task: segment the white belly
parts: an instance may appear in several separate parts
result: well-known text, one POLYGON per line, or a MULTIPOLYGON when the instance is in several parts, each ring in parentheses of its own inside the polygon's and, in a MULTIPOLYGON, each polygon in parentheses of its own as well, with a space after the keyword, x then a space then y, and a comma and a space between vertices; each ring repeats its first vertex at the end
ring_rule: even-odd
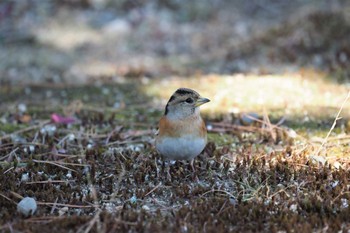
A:
POLYGON ((194 138, 190 136, 186 136, 188 137, 175 138, 171 137, 166 137, 161 140, 156 140, 156 147, 158 151, 165 159, 174 160, 191 160, 201 153, 204 148, 206 144, 206 138, 194 138))

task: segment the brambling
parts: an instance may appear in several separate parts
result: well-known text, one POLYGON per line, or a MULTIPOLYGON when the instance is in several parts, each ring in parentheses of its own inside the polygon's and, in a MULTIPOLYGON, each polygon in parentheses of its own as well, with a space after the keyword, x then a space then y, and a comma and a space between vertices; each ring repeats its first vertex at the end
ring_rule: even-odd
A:
POLYGON ((165 108, 165 112, 159 122, 159 130, 155 140, 155 145, 158 152, 167 160, 189 160, 193 170, 193 159, 201 153, 206 145, 207 139, 207 132, 205 124, 200 115, 199 105, 200 106, 210 101, 209 99, 201 97, 196 91, 186 88, 179 88, 170 98, 165 108))

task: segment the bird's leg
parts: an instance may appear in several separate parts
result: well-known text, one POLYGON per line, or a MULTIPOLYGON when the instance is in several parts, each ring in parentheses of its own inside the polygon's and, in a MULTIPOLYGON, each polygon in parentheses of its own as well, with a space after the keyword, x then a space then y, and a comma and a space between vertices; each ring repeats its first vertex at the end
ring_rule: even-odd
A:
POLYGON ((170 178, 172 178, 170 172, 170 166, 171 165, 167 166, 167 180, 169 181, 173 180, 170 178))
POLYGON ((193 159, 191 160, 190 161, 190 165, 192 169, 193 173, 193 180, 197 182, 199 181, 199 179, 196 173, 196 171, 194 165, 194 159, 193 159))
POLYGON ((162 167, 163 173, 166 173, 167 179, 169 181, 171 181, 170 166, 170 161, 167 165, 164 159, 163 162, 162 167))
POLYGON ((154 161, 156 169, 156 177, 159 177, 159 169, 157 165, 157 160, 155 157, 154 161))
POLYGON ((163 159, 162 164, 162 172, 164 172, 165 168, 165 161, 163 159))
POLYGON ((194 161, 194 159, 190 160, 190 165, 192 169, 192 170, 195 174, 194 161))

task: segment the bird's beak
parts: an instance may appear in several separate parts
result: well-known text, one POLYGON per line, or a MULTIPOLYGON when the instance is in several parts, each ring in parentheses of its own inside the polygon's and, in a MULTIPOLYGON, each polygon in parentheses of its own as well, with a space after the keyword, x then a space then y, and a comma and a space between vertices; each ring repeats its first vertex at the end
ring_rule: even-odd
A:
POLYGON ((198 98, 195 104, 195 107, 197 107, 210 101, 209 99, 200 97, 201 98, 198 98))

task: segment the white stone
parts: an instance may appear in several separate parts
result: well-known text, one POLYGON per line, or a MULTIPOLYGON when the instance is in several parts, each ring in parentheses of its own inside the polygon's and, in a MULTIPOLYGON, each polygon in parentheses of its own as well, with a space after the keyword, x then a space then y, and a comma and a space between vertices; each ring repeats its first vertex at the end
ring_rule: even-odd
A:
POLYGON ((59 208, 58 214, 59 212, 59 216, 63 216, 64 215, 68 212, 69 208, 68 207, 64 207, 60 209, 59 208))
POLYGON ((21 177, 21 182, 25 182, 29 181, 29 173, 23 173, 21 177))
POLYGON ((289 209, 294 212, 297 212, 297 206, 298 208, 297 204, 292 204, 289 209))
POLYGON ((17 205, 17 211, 25 216, 29 216, 34 214, 36 212, 37 208, 37 204, 35 200, 33 198, 29 197, 24 197, 17 205))
POLYGON ((20 103, 18 106, 18 110, 23 113, 24 112, 28 111, 27 110, 27 108, 26 104, 20 103))
POLYGON ((30 145, 29 148, 29 150, 32 154, 35 150, 35 146, 34 145, 30 145))
POLYGON ((68 139, 69 141, 73 141, 75 139, 75 135, 71 133, 71 134, 68 135, 68 139))
POLYGON ((337 169, 339 169, 343 166, 337 161, 333 163, 333 167, 337 169))
POLYGON ((71 171, 68 171, 68 173, 66 175, 67 178, 69 179, 73 178, 72 177, 71 171))

